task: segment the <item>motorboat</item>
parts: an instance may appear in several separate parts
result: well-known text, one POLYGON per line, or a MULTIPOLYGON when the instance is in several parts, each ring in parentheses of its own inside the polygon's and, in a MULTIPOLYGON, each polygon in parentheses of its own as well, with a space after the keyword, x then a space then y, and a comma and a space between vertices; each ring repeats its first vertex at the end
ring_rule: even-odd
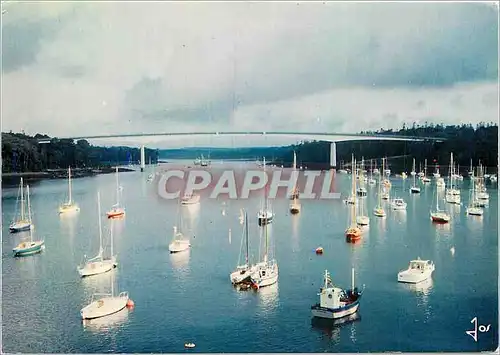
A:
POLYGON ((418 283, 426 280, 430 278, 435 269, 435 266, 433 262, 428 260, 421 260, 419 257, 415 260, 411 260, 407 269, 403 270, 398 273, 398 282, 409 283, 418 283))
POLYGON ((405 201, 401 198, 396 198, 392 201, 391 205, 393 210, 406 210, 407 205, 405 201))

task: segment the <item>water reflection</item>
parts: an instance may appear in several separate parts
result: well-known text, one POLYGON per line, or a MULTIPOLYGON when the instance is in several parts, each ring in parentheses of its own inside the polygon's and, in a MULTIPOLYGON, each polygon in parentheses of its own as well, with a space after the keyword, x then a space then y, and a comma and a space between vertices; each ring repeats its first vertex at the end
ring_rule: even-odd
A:
POLYGON ((200 204, 193 204, 189 205, 182 205, 182 224, 183 222, 182 230, 188 234, 194 236, 196 235, 199 219, 200 204))
MULTIPOLYGON (((89 300, 93 293, 109 293, 111 290, 111 284, 114 280, 113 276, 115 269, 108 272, 104 273, 81 278, 82 282, 83 291, 84 291, 85 298, 89 300)), ((76 267, 75 272, 76 274, 76 267)))
POLYGON ((276 283, 270 286, 265 287, 261 288, 257 291, 260 300, 259 304, 264 311, 269 311, 274 309, 278 306, 279 298, 279 292, 278 281, 276 283))
POLYGON ((337 344, 340 342, 340 332, 342 327, 351 324, 351 332, 350 337, 353 342, 357 341, 356 340, 356 333, 355 329, 356 325, 355 322, 362 320, 360 316, 357 312, 353 314, 339 319, 329 319, 314 317, 311 320, 311 324, 313 329, 321 331, 325 334, 337 344))
POLYGON ((427 321, 431 315, 431 308, 429 304, 429 298, 432 293, 433 287, 433 280, 434 279, 430 278, 422 282, 415 284, 403 284, 407 289, 415 293, 417 298, 417 307, 422 308, 425 316, 425 320, 427 321))
POLYGON ((76 260, 75 257, 75 251, 74 244, 76 233, 76 228, 78 220, 78 214, 66 214, 64 213, 60 215, 62 217, 59 219, 60 225, 60 234, 67 237, 63 237, 63 240, 67 240, 69 243, 69 247, 71 251, 72 260, 76 260))
POLYGON ((183 278, 184 277, 189 273, 190 249, 187 250, 182 252, 176 253, 170 253, 169 256, 172 267, 175 271, 175 273, 179 278, 183 278))
POLYGON ((291 216, 292 222, 292 252, 296 252, 300 251, 299 242, 299 221, 300 219, 298 215, 293 215, 291 216))
POLYGON ((37 275, 37 267, 38 261, 41 256, 40 252, 39 254, 30 255, 29 257, 21 257, 15 258, 18 269, 19 274, 23 275, 22 279, 26 281, 35 279, 37 275))
POLYGON ((111 315, 90 320, 86 320, 82 321, 84 329, 93 332, 104 333, 108 331, 118 327, 122 327, 124 323, 128 320, 130 310, 126 307, 118 312, 111 315))
POLYGON ((393 216, 394 221, 401 225, 405 225, 407 221, 407 211, 405 210, 393 210, 391 215, 393 216))

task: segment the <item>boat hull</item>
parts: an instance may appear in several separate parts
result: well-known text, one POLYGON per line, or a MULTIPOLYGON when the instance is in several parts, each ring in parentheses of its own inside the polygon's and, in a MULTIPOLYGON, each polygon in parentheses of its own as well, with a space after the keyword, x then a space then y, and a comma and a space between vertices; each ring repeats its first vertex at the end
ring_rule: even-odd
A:
POLYGON ((83 308, 80 312, 82 319, 86 320, 90 319, 94 319, 110 315, 118 312, 125 308, 129 299, 128 293, 123 293, 116 297, 106 297, 95 301, 83 308))
POLYGON ((358 216, 356 219, 357 225, 362 226, 368 226, 369 224, 369 217, 365 216, 358 216))
POLYGON ((318 305, 312 306, 311 309, 312 314, 314 317, 330 319, 337 319, 341 318, 346 317, 353 314, 358 311, 359 305, 359 297, 356 301, 343 307, 335 309, 325 308, 318 305))
POLYGON ((248 281, 250 281, 252 274, 256 271, 256 267, 251 267, 249 268, 237 270, 231 273, 230 276, 231 283, 234 285, 248 281))
POLYGON ((75 213, 80 211, 80 210, 79 206, 75 205, 64 205, 66 206, 61 206, 59 209, 59 214, 75 213))
POLYGON ((88 263, 82 268, 78 268, 78 271, 81 277, 86 277, 95 275, 105 273, 110 271, 117 266, 117 262, 114 258, 112 259, 95 262, 92 262, 88 263))
POLYGON ((442 224, 449 223, 450 219, 448 216, 444 216, 439 214, 431 214, 431 218, 432 222, 442 224))
POLYGON ((25 231, 29 231, 31 228, 31 224, 28 222, 16 222, 18 223, 11 224, 9 227, 10 232, 15 233, 25 231))
POLYGON ((176 242, 174 242, 169 245, 169 249, 170 253, 177 253, 185 251, 187 251, 190 247, 191 246, 189 242, 180 242, 182 243, 176 242))
POLYGON ((112 210, 107 212, 106 214, 108 218, 109 219, 123 217, 125 214, 125 210, 123 209, 114 209, 112 210))
POLYGON ((359 241, 361 238, 361 230, 358 228, 348 228, 345 233, 346 237, 346 241, 351 243, 359 241))
POLYGON ((405 283, 413 283, 411 284, 419 283, 425 281, 430 278, 431 278, 432 274, 432 271, 425 271, 420 273, 416 273, 414 272, 410 273, 406 271, 401 271, 403 272, 398 273, 398 282, 405 283))
POLYGON ((480 208, 472 207, 467 209, 466 211, 468 215, 478 216, 482 216, 483 214, 483 210, 480 208))
POLYGON ((25 242, 20 244, 15 248, 13 250, 14 256, 26 256, 41 252, 43 249, 44 245, 44 241, 37 241, 35 242, 25 242))
POLYGON ((410 190, 411 193, 417 194, 421 192, 420 189, 421 188, 416 187, 412 187, 410 190))
POLYGON ((386 217, 386 214, 384 210, 382 209, 375 209, 374 211, 374 215, 378 217, 386 217))

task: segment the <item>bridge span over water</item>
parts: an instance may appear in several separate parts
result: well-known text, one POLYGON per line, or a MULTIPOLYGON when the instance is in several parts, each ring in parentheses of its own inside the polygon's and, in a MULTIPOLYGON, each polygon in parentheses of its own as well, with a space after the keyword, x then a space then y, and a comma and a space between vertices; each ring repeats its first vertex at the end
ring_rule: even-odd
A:
MULTIPOLYGON (((327 141, 331 142, 330 159, 330 165, 335 168, 336 164, 336 143, 346 141, 362 140, 407 141, 421 142, 428 141, 436 142, 443 141, 446 139, 433 137, 422 137, 395 135, 383 135, 373 134, 351 133, 319 132, 270 131, 206 131, 204 132, 162 132, 140 133, 116 134, 87 135, 68 137, 57 137, 60 139, 71 139, 75 140, 86 139, 134 138, 135 137, 184 137, 209 136, 214 137, 222 136, 243 137, 279 137, 300 140, 310 140, 327 141)), ((141 147, 141 170, 145 168, 144 148, 144 144, 141 147)), ((51 139, 42 138, 37 141, 42 144, 49 143, 51 139)))

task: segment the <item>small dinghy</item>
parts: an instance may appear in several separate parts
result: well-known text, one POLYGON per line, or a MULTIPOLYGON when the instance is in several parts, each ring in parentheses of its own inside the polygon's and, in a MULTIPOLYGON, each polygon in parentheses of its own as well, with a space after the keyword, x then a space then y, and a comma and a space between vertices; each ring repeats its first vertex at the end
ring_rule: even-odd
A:
POLYGON ((193 343, 185 343, 184 346, 186 348, 194 348, 195 346, 195 344, 193 343))

